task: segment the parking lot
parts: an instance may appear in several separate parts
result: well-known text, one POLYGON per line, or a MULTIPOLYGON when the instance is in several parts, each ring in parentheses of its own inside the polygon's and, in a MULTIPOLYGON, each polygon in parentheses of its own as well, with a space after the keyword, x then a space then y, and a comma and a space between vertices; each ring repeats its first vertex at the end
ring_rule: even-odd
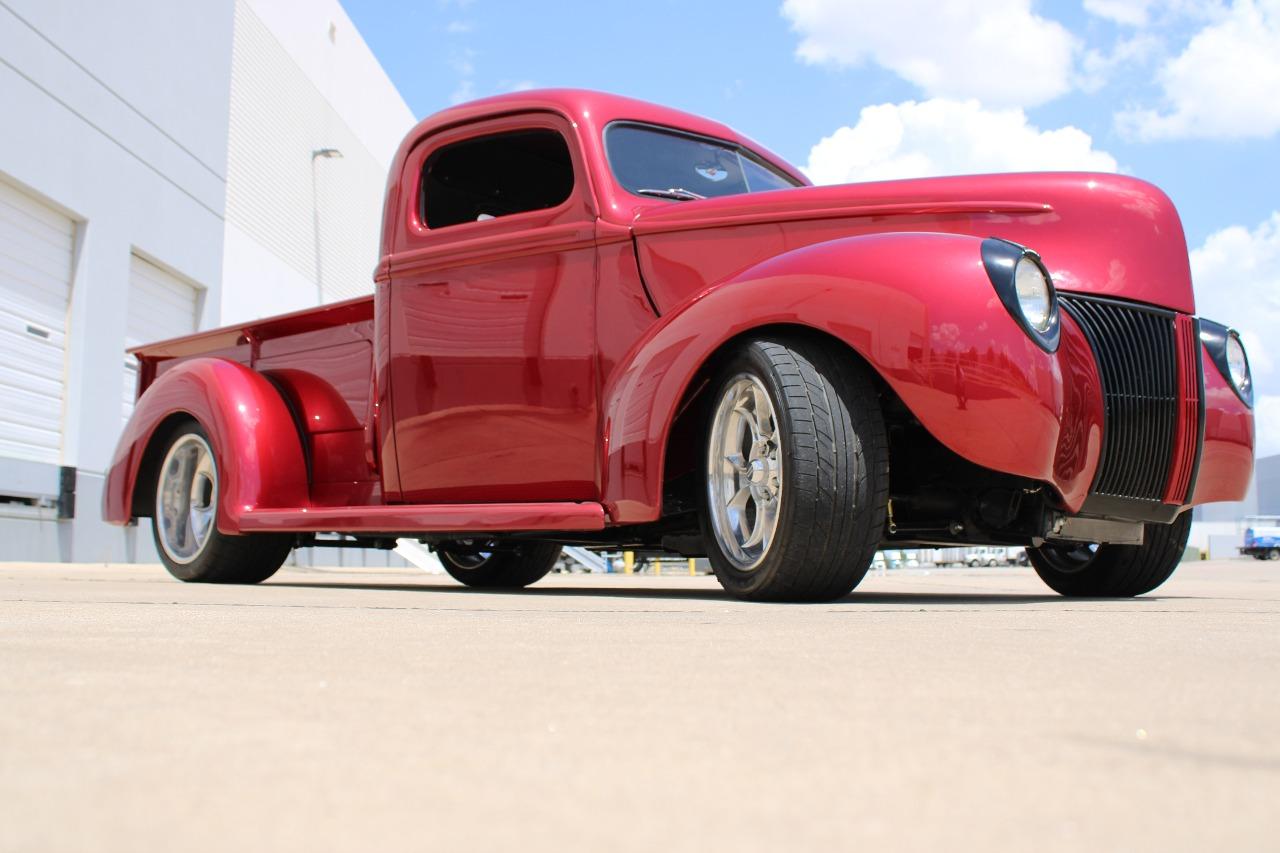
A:
POLYGON ((550 577, 525 594, 479 593, 412 571, 338 572, 286 569, 262 587, 183 586, 156 567, 0 565, 0 850, 496 849, 828 849, 866 844, 905 848, 1092 849, 1273 849, 1280 832, 1280 570, 1273 564, 1235 561, 1186 565, 1159 593, 1136 600, 1074 601, 1052 596, 1027 569, 904 571, 869 577, 852 597, 830 605, 750 605, 726 598, 711 578, 579 575, 550 577))

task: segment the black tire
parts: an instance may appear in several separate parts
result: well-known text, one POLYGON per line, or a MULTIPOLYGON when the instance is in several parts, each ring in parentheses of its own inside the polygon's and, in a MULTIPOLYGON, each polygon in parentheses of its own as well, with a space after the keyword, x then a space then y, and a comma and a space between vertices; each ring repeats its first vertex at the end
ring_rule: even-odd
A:
POLYGON ((549 573, 556 564, 561 552, 561 546, 552 543, 532 542, 508 546, 490 545, 494 550, 486 550, 486 543, 474 540, 460 540, 455 543, 442 543, 436 547, 436 553, 445 569, 453 578, 470 587, 519 589, 536 582, 549 573))
POLYGON ((1272 561, 1276 560, 1280 560, 1280 550, 1272 550, 1267 552, 1266 559, 1272 561))
POLYGON ((176 578, 185 582, 241 584, 256 584, 269 578, 282 566, 292 549, 294 536, 283 534, 228 535, 218 531, 216 524, 216 505, 218 461, 214 456, 205 431, 196 422, 188 422, 168 435, 161 458, 166 461, 173 449, 190 436, 197 437, 208 449, 214 473, 214 524, 208 529, 207 538, 194 554, 187 559, 173 557, 162 538, 160 483, 165 474, 165 463, 160 464, 153 487, 156 497, 152 529, 156 550, 165 568, 176 578))
POLYGON ((1028 553, 1033 567, 1044 582, 1058 593, 1070 597, 1104 597, 1117 598, 1138 596, 1156 589, 1170 577, 1181 561, 1189 535, 1192 513, 1184 512, 1171 524, 1148 523, 1145 527, 1143 544, 1139 546, 1107 544, 1095 546, 1047 544, 1038 548, 1029 548, 1028 553))
POLYGON ((728 360, 711 386, 715 390, 703 448, 702 530, 711 565, 723 588, 738 598, 760 601, 828 601, 847 595, 865 576, 884 533, 889 481, 888 444, 878 391, 867 369, 850 353, 810 340, 780 336, 747 342, 728 360), (717 410, 739 378, 754 377, 767 391, 776 419, 775 434, 781 437, 779 485, 776 529, 757 564, 744 570, 717 537, 711 505, 715 465, 723 444, 713 457, 717 410))

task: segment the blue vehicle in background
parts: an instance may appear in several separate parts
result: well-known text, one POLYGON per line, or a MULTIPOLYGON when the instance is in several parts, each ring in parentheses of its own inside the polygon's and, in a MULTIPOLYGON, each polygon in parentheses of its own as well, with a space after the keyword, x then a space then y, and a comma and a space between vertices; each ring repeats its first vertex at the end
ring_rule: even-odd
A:
POLYGON ((1244 537, 1244 545, 1240 548, 1240 552, 1260 560, 1280 560, 1280 518, 1270 517, 1251 517, 1246 519, 1247 525, 1244 537))

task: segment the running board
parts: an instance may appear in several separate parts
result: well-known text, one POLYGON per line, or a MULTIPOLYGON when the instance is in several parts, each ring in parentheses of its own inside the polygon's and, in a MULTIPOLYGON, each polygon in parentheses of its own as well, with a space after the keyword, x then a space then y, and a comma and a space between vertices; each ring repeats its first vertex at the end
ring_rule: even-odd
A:
POLYGON ((300 508, 265 508, 248 510, 240 515, 239 532, 310 532, 407 534, 455 532, 459 533, 549 531, 599 531, 605 528, 605 511, 600 503, 551 502, 547 503, 431 504, 300 508))

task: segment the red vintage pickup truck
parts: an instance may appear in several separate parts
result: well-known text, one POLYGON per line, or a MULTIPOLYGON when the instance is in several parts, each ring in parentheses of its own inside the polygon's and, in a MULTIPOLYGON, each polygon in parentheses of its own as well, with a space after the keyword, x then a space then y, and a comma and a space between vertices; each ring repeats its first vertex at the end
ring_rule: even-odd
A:
POLYGON ((453 576, 472 587, 523 587, 545 575, 566 543, 600 550, 657 549, 707 557, 731 594, 755 600, 828 600, 850 592, 881 546, 1023 545, 1047 585, 1068 596, 1134 596, 1158 587, 1180 561, 1194 504, 1242 498, 1252 474, 1254 434, 1249 367, 1238 335, 1195 314, 1185 238, 1174 206, 1156 187, 1125 176, 1075 173, 997 175, 812 187, 800 171, 724 125, 647 103, 587 91, 551 90, 505 95, 451 108, 420 122, 401 145, 388 179, 381 247, 372 296, 140 347, 139 400, 109 472, 104 517, 119 525, 150 516, 163 563, 183 581, 255 583, 272 575, 295 546, 327 543, 338 532, 372 548, 408 536, 430 545, 453 576))

